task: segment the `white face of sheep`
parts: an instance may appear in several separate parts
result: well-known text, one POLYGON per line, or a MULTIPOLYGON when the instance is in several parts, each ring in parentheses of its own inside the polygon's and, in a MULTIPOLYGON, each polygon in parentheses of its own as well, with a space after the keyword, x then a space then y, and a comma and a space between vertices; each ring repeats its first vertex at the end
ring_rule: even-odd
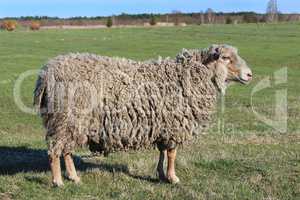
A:
POLYGON ((220 92, 225 93, 225 90, 229 83, 234 82, 238 82, 243 84, 247 84, 251 82, 252 78, 252 72, 250 68, 248 66, 244 59, 241 58, 238 54, 238 50, 234 47, 226 45, 213 45, 210 49, 210 54, 212 55, 213 59, 214 60, 213 65, 215 68, 215 83, 216 81, 218 88, 222 91, 220 92))

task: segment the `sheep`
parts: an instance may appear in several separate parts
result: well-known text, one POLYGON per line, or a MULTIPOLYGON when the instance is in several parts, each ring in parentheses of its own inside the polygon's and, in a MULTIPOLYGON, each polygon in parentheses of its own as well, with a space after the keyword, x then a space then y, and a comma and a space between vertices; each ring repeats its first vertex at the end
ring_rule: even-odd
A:
POLYGON ((227 45, 213 45, 206 49, 183 50, 173 59, 169 58, 140 62, 122 58, 114 58, 85 53, 73 53, 59 56, 49 61, 42 69, 38 77, 34 94, 34 104, 41 116, 46 130, 46 138, 52 176, 52 182, 54 186, 63 186, 60 164, 60 156, 63 155, 65 161, 68 178, 76 183, 80 182, 72 158, 72 153, 77 147, 88 146, 92 152, 107 154, 113 152, 146 149, 157 147, 160 153, 157 169, 159 179, 178 184, 179 180, 175 172, 176 146, 191 142, 208 127, 219 93, 224 95, 227 87, 232 82, 239 82, 246 85, 252 80, 252 72, 243 59, 239 56, 237 48, 227 45), (163 167, 165 157, 167 157, 168 163, 166 176, 163 167))

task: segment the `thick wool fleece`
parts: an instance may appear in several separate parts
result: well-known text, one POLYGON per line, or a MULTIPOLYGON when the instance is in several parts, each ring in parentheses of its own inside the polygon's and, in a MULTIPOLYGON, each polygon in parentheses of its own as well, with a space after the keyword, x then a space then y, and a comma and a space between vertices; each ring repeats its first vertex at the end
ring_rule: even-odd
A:
POLYGON ((150 148, 156 145, 160 148, 173 148, 177 144, 183 144, 194 139, 208 124, 217 99, 218 88, 213 65, 210 67, 208 52, 197 50, 185 50, 174 59, 163 59, 156 61, 138 62, 127 59, 113 58, 87 54, 70 54, 57 57, 46 64, 39 75, 34 96, 34 103, 40 111, 47 133, 46 138, 50 155, 58 155, 72 152, 76 147, 88 144, 92 151, 97 151, 103 153, 150 148), (93 108, 83 112, 88 106, 93 108))

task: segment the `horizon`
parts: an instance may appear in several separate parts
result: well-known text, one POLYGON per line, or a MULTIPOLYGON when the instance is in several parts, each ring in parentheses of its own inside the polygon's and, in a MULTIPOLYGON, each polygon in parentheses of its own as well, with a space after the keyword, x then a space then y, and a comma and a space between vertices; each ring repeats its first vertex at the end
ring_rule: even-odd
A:
MULTIPOLYGON (((154 0, 150 2, 149 1, 135 0, 124 0, 121 2, 118 0, 105 1, 101 0, 78 0, 74 1, 68 0, 60 1, 62 0, 44 0, 42 4, 39 0, 30 0, 26 1, 18 0, 3 0, 0 4, 0 18, 8 18, 32 16, 42 16, 63 18, 82 17, 91 17, 119 15, 123 13, 130 14, 165 14, 172 13, 172 11, 177 10, 186 13, 194 13, 205 12, 208 8, 212 8, 216 12, 230 13, 235 12, 254 12, 262 14, 266 12, 266 9, 268 0, 253 0, 250 2, 246 2, 243 0, 220 0, 217 4, 213 4, 208 0, 198 1, 200 0, 173 0, 172 4, 165 1, 154 0)), ((278 0, 278 8, 280 12, 287 14, 300 13, 300 1, 296 2, 292 0, 278 0)))
MULTIPOLYGON (((10 19, 29 18, 47 18, 52 19, 50 18, 57 19, 64 19, 83 18, 92 18, 90 19, 96 18, 100 18, 115 17, 123 15, 123 14, 132 16, 137 15, 169 15, 173 14, 172 12, 162 13, 127 13, 123 12, 116 15, 103 15, 95 16, 79 16, 81 15, 64 17, 55 16, 51 16, 43 15, 45 16, 39 15, 19 16, 15 17, 11 16, 12 17, 1 17, 0 15, 0 19, 10 19)), ((267 13, 261 13, 253 11, 243 11, 229 12, 225 12, 219 11, 221 12, 215 12, 215 14, 229 14, 250 13, 254 13, 259 15, 263 15, 267 13)), ((179 12, 182 14, 201 13, 201 11, 199 12, 179 12)), ((299 14, 300 16, 300 13, 282 13, 281 11, 281 14, 288 14, 286 15, 293 14, 299 14)), ((206 11, 202 12, 205 13, 205 12, 206 11)))

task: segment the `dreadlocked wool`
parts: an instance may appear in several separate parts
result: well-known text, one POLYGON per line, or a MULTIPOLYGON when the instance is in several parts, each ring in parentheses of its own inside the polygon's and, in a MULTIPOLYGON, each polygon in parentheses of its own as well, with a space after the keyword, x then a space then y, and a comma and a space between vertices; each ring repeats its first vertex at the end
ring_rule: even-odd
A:
POLYGON ((48 62, 43 68, 38 78, 34 95, 34 103, 38 108, 43 119, 43 123, 47 131, 46 138, 50 155, 59 155, 72 152, 77 147, 89 145, 91 150, 106 154, 110 152, 151 148, 155 146, 162 148, 173 148, 178 144, 183 144, 196 138, 208 124, 216 103, 218 91, 218 79, 223 80, 224 78, 216 76, 215 69, 208 50, 184 50, 174 59, 169 58, 143 62, 138 62, 128 59, 114 58, 89 54, 71 54, 59 56, 48 62))

